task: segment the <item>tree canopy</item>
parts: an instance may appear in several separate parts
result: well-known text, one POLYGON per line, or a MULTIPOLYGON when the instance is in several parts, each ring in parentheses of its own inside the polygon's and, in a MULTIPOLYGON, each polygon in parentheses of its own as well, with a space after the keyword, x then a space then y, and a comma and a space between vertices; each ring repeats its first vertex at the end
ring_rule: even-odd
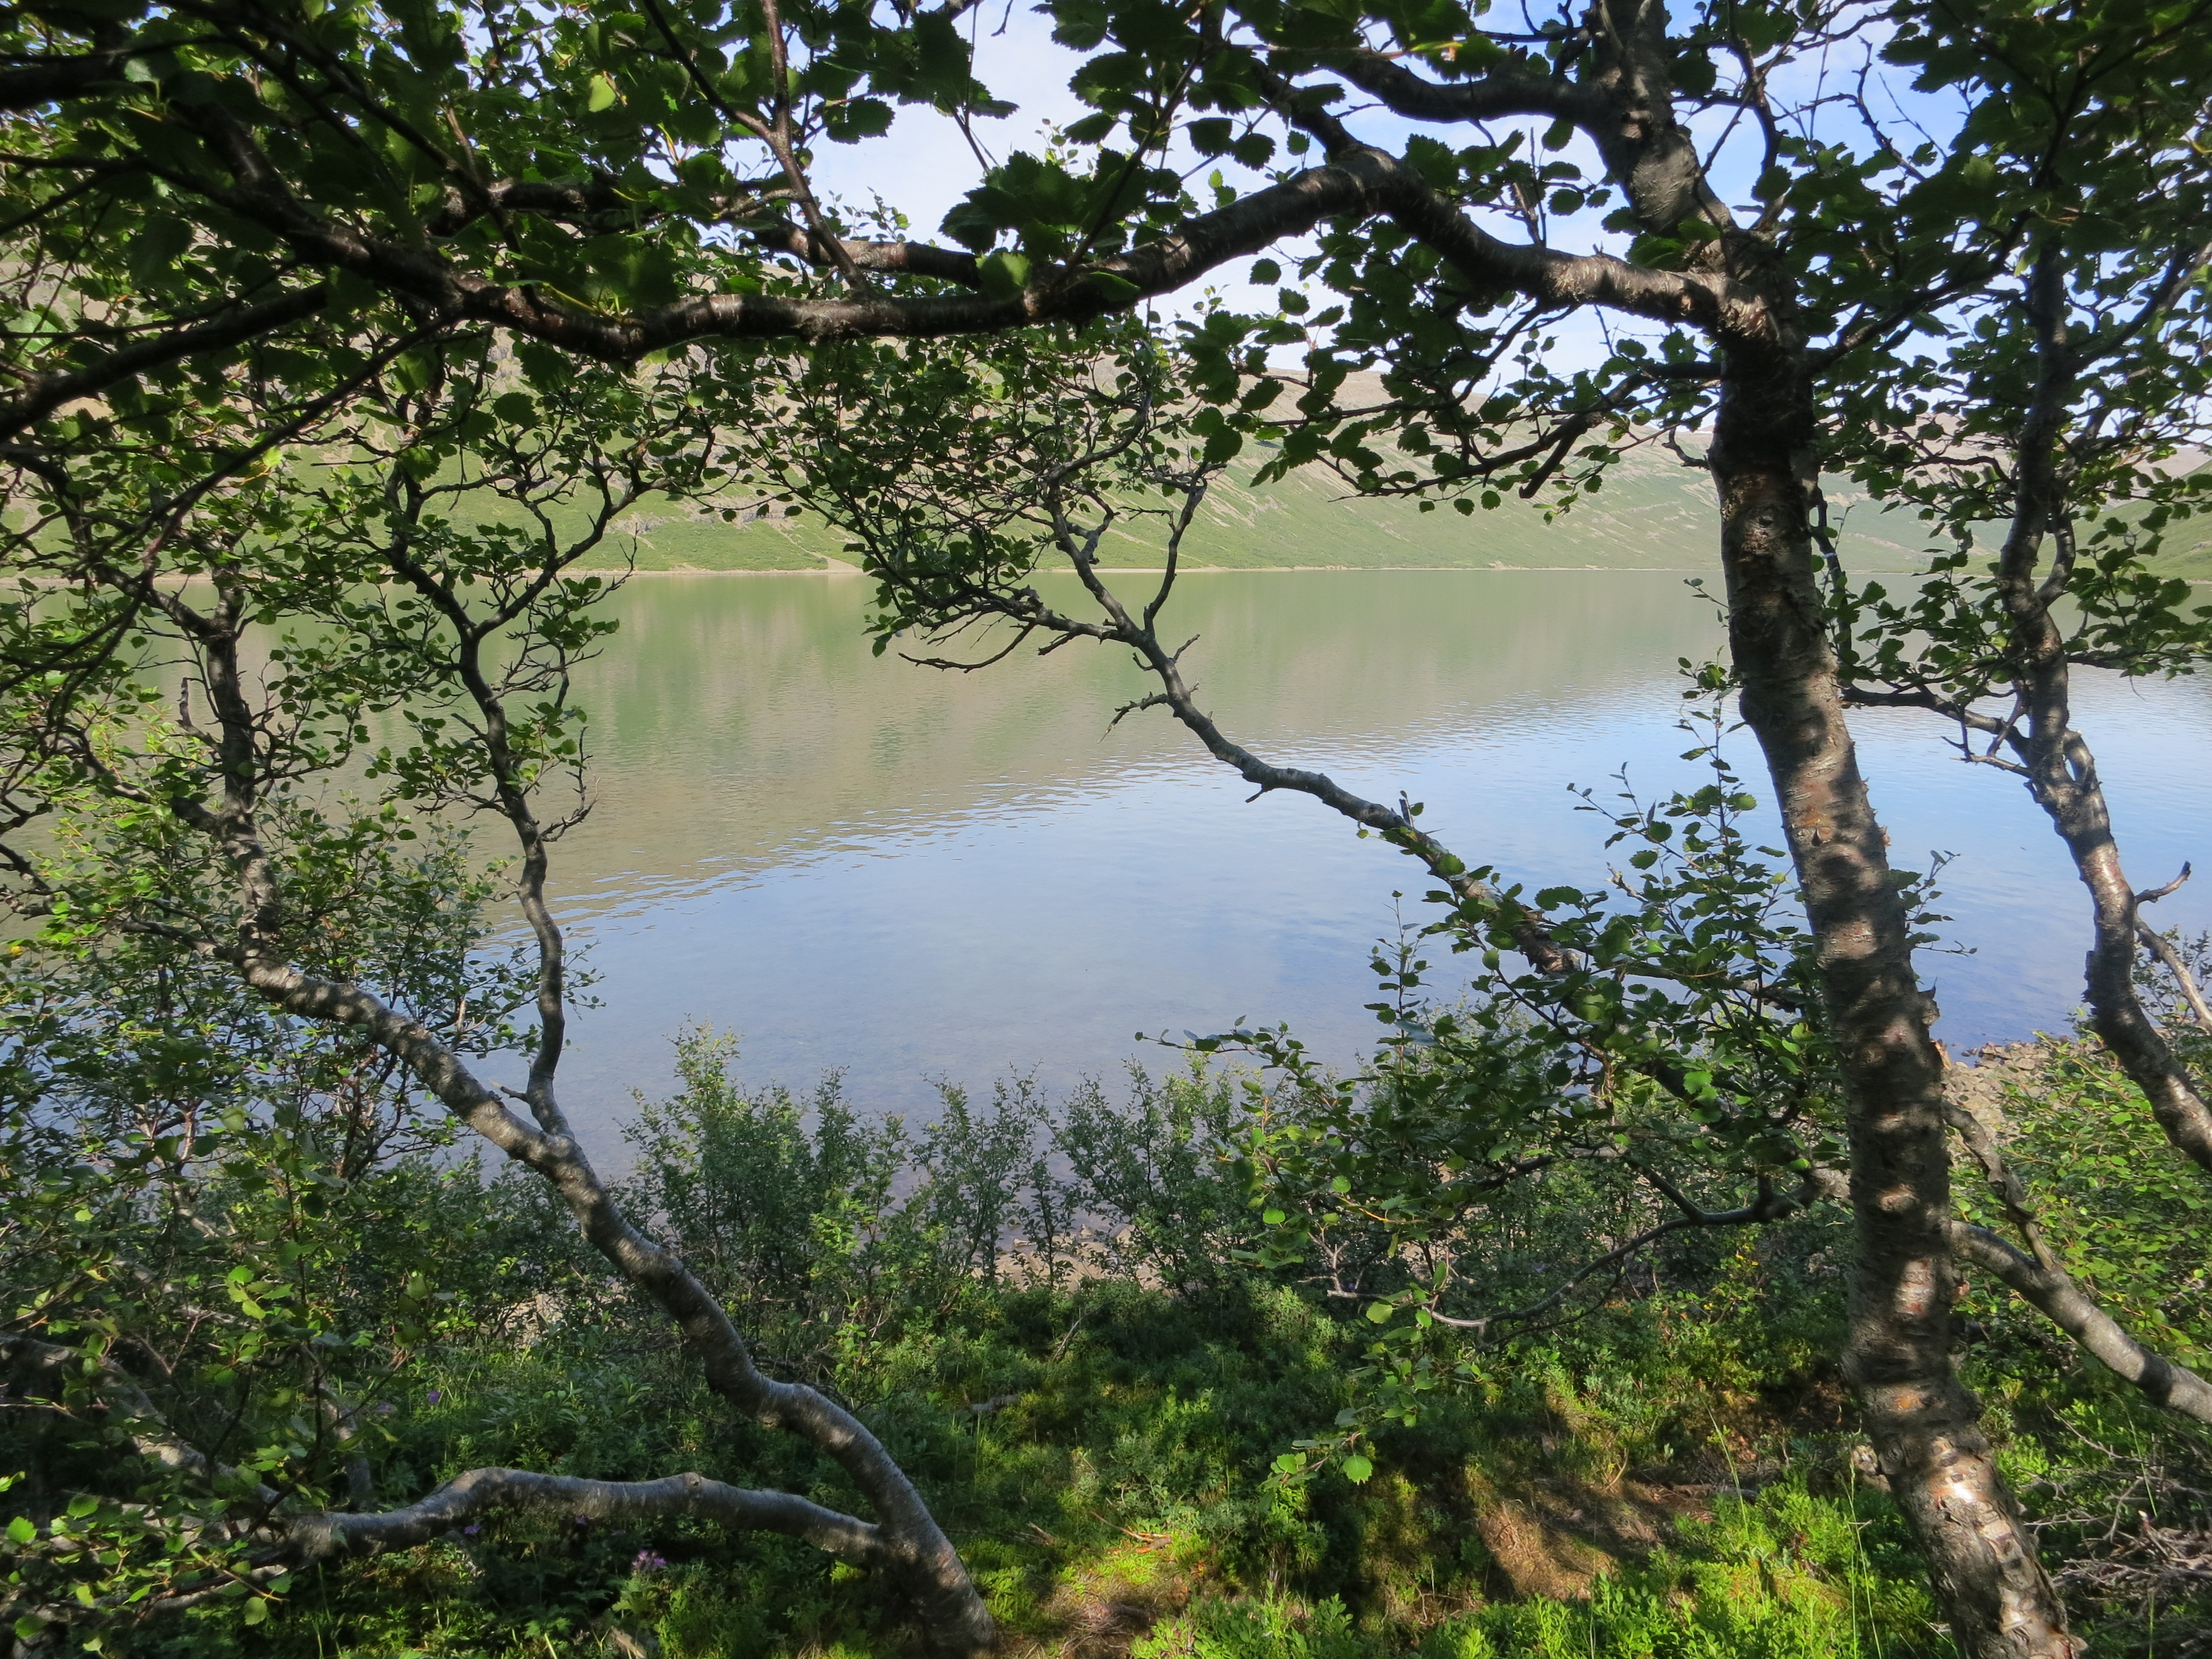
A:
MULTIPOLYGON (((1956 1263, 1977 1261, 2166 1404, 2203 1394, 2087 1302, 2016 1202, 2010 1239, 1959 1222, 1913 899, 1855 763, 1851 707, 1920 707, 1956 729, 1964 754, 2028 783, 2092 894, 2094 1020, 2172 1143, 2212 1169, 2212 1107, 2136 986, 2144 921, 2067 689, 2074 669, 2185 672, 2203 655, 2205 612, 2146 561, 2203 488, 2207 7, 1717 3, 1688 10, 1601 0, 1584 11, 1072 1, 1048 8, 1091 113, 1044 147, 991 164, 930 243, 822 197, 820 147, 881 137, 907 104, 963 122, 1006 109, 978 77, 971 10, 647 2, 642 11, 298 4, 35 5, 4 18, 7 546, 23 596, 6 618, 7 816, 15 831, 60 814, 96 849, 74 866, 25 845, 10 854, 16 907, 72 949, 173 947, 298 1018, 356 1030, 491 1143, 546 1177, 592 1240, 699 1345, 725 1390, 844 1450, 887 1530, 776 1509, 939 1595, 958 1641, 987 1642, 988 1617, 912 1486, 833 1402, 759 1376, 721 1304, 626 1221, 573 1145, 554 1090, 568 996, 538 792, 580 755, 566 670, 603 636, 574 559, 642 494, 806 503, 849 532, 879 584, 884 634, 985 622, 1134 647, 1171 713, 1260 789, 1307 793, 1419 858, 1438 880, 1454 943, 1526 963, 1516 994, 1568 1019, 1591 1075, 1548 1079, 1582 1100, 1625 1059, 1645 1086, 1735 1126, 1724 1170, 1758 1194, 1734 1208, 1681 1194, 1688 1218, 1771 1218, 1785 1172, 1816 1197, 1822 1165, 1790 1135, 1796 1078, 1817 1059, 1860 1231, 1846 1372, 1959 1639, 1974 1654, 2069 1654, 2074 1644, 1952 1364, 1956 1263), (1516 495, 1569 511, 1627 446, 1662 442, 1712 481, 1732 657, 1717 674, 1764 750, 1806 927, 1718 943, 1674 925, 1684 884, 1761 916, 1776 879, 1729 837, 1735 789, 1620 820, 1660 865, 1626 933, 1577 892, 1522 896, 1395 807, 1250 755, 1196 708, 1156 623, 1173 581, 1138 616, 1095 579, 1085 544, 1133 500, 1185 526, 1212 475, 1261 439, 1265 474, 1327 465, 1356 489, 1475 515, 1516 495), (512 830, 534 944, 528 1122, 467 1067, 473 1030, 414 1006, 414 965, 379 988, 318 942, 374 874, 417 809, 487 811, 512 830), (1918 512, 1944 550, 1911 594, 1855 579, 1828 536, 1824 474, 1918 512), (1280 296, 1267 316, 1206 308, 1155 338, 1143 307, 1243 259, 1280 296), (1053 613, 1025 579, 1048 556, 1073 562, 1104 620, 1053 613), (352 765, 374 791, 358 815, 300 808, 295 787, 352 765), (150 639, 188 664, 174 721, 140 659, 150 639), (1718 1000, 1668 1000, 1702 970, 1726 963, 1718 1000), (1682 814, 1723 826, 1665 847, 1682 814)), ((1514 1096, 1493 1030, 1449 1067, 1398 1078, 1430 1115, 1514 1096)))

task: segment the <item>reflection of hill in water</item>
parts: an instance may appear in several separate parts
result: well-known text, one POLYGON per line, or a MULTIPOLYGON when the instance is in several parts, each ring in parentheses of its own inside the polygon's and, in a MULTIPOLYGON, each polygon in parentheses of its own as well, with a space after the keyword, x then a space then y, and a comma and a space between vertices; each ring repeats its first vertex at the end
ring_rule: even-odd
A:
MULTIPOLYGON (((757 582, 678 578, 634 584, 616 599, 623 626, 578 688, 591 716, 599 806, 562 846, 561 887, 574 894, 628 899, 890 831, 920 834, 984 811, 1005 813, 1158 772, 1215 768, 1185 732, 1153 710, 1106 730, 1113 708, 1146 689, 1124 653, 1076 644, 1040 661, 1026 651, 975 675, 947 674, 871 653, 860 628, 869 588, 864 581, 757 582)), ((1179 586, 1165 631, 1200 637, 1187 659, 1203 702, 1233 735, 1273 759, 1338 768, 1422 736, 1486 732, 1497 720, 1565 721, 1667 678, 1678 656, 1703 654, 1718 641, 1708 608, 1675 577, 1654 574, 1595 580, 1579 573, 1465 572, 1375 578, 1316 573, 1257 579, 1197 576, 1179 586)))
MULTIPOLYGON (((1373 1039, 1367 945, 1395 926, 1395 890, 1419 921, 1414 869, 1309 800, 1259 801, 1155 710, 1105 731, 1108 714, 1142 685, 1119 652, 1073 648, 958 677, 872 656, 859 628, 871 587, 862 580, 754 580, 679 577, 635 583, 615 598, 624 626, 581 678, 600 787, 597 809, 556 854, 556 904, 588 947, 605 1005, 579 1018, 566 1091, 598 1154, 623 1161, 611 1127, 667 1073, 666 1037, 690 1017, 744 1034, 747 1075, 801 1082, 835 1065, 869 1109, 933 1113, 932 1075, 980 1085, 1012 1065, 1057 1091, 1132 1054, 1131 1032, 1286 1018, 1328 1062, 1346 1064, 1373 1039)), ((1565 793, 1624 765, 1644 792, 1705 781, 1680 756, 1675 662, 1719 643, 1717 619, 1679 576, 1655 573, 1414 572, 1195 576, 1174 606, 1205 705, 1262 755, 1323 768, 1371 796, 1410 789, 1453 847, 1534 886, 1603 878, 1605 827, 1565 793)), ((1879 711, 1854 720, 1878 805, 1907 868, 1938 847, 1966 855, 1943 872, 1945 933, 1984 954, 1923 958, 1955 1047, 2062 1026, 2079 995, 2082 918, 2064 854, 2022 791, 1952 757, 1934 722, 1879 711)), ((2212 739, 2212 702, 2194 681, 2125 686, 2088 676, 2081 699, 2135 870, 2177 869, 2212 816, 2212 784, 2195 759, 2212 739)), ((2212 919, 2195 883, 2160 907, 2191 933, 2212 919)), ((1763 799, 1755 746, 1738 738, 1733 753, 1763 799)))

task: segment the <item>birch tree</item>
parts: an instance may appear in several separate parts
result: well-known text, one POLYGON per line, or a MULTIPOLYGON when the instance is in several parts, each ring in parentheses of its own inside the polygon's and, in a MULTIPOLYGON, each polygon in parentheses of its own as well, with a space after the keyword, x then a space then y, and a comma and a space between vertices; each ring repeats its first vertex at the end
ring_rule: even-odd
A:
MULTIPOLYGON (((694 1519, 795 1536, 877 1577, 944 1651, 980 1654, 995 1644, 992 1619, 921 1493, 869 1427, 824 1392, 763 1371, 733 1312, 623 1204, 583 1152, 558 1088, 575 988, 548 884, 558 837, 588 809, 584 722, 568 678, 612 629, 595 611, 614 580, 576 567, 654 495, 698 489, 720 447, 678 372, 582 374, 532 397, 482 352, 434 343, 395 361, 389 385, 240 467, 224 447, 262 410, 236 397, 170 428, 182 465, 125 446, 104 467, 27 459, 5 627, 5 900, 52 969, 13 962, 4 1168, 32 1251, 51 1251, 52 1281, 0 1328, 0 1366, 25 1398, 117 1427, 158 1501, 111 1513, 94 1498, 71 1550, 113 1554, 99 1592, 51 1606, 10 1589, 10 1616, 27 1646, 74 1619, 127 1620, 283 1582, 297 1567, 419 1545, 499 1515, 694 1519), (441 1144, 423 1115, 438 1113, 544 1185, 587 1243, 677 1329, 710 1388, 740 1413, 816 1447, 866 1500, 867 1516, 675 1470, 603 1481, 516 1468, 472 1468, 412 1502, 385 1505, 361 1479, 333 1492, 322 1455, 284 1434, 242 1459, 169 1414, 174 1375, 139 1376, 125 1363, 143 1320, 101 1316, 82 1294, 128 1259, 119 1242, 163 1194, 225 1178, 246 1155, 309 1166, 334 1133, 344 1148, 324 1180, 342 1199, 309 1243, 343 1260, 350 1194, 398 1136, 441 1144), (106 1003, 142 978, 161 986, 155 1036, 204 1060, 204 1077, 143 1063, 106 1003), (486 906, 503 886, 527 932, 516 969, 484 958, 486 906), (63 1222, 93 1191, 119 1231, 101 1260, 63 1222), (505 841, 510 877, 496 882, 452 835, 473 819, 505 841), (269 1054, 301 1077, 278 1089, 269 1054), (519 1056, 520 1086, 495 1080, 519 1056)), ((364 1402, 344 1358, 317 1349, 337 1315, 308 1305, 312 1265, 246 1231, 227 1284, 248 1314, 247 1353, 298 1351, 303 1410, 344 1441, 364 1402)), ((211 1425, 228 1436, 248 1401, 211 1425)))
MULTIPOLYGON (((2186 605, 2142 586, 2140 532, 2189 499, 2161 459, 2191 417, 2203 272, 2204 21, 2200 7, 1718 3, 1683 12, 1631 0, 1497 18, 1477 7, 1061 3, 1051 9, 1093 112, 1054 150, 994 164, 933 243, 864 234, 812 185, 813 149, 885 131, 903 100, 967 118, 1003 107, 976 79, 959 9, 647 4, 637 13, 262 7, 41 8, 10 15, 0 100, 9 111, 10 465, 91 477, 123 447, 168 464, 195 408, 240 410, 215 471, 228 478, 442 341, 501 335, 542 392, 575 360, 627 367, 695 343, 741 366, 746 343, 988 337, 1091 326, 1246 260, 1263 283, 1297 270, 1274 318, 1208 317, 1192 331, 1201 462, 1220 465, 1253 434, 1279 443, 1271 466, 1332 465, 1354 487, 1474 514, 1512 491, 1567 504, 1623 446, 1668 432, 1712 482, 1735 680, 1781 810, 1836 1075, 1860 1241, 1847 1365, 1884 1468, 1922 1536, 1953 1631, 1977 1655, 2065 1654, 2074 1646, 1950 1361, 1957 1252, 1991 1248, 1954 1224, 1942 1073, 1910 912, 1850 742, 1850 700, 1916 701, 2027 772, 2095 890, 2097 1020, 2179 1145, 2196 1138, 2203 1092, 2130 1012, 2123 975, 2141 936, 2054 670, 2114 658, 2109 641, 2051 625, 2070 603, 2142 623, 2157 644, 2118 647, 2132 666, 2180 666, 2202 648, 2186 605), (1910 656, 1896 618, 1825 550, 1824 471, 1920 503, 1956 534, 1992 506, 2014 523, 1994 583, 1936 581, 1927 614, 1969 617, 2002 662, 1910 656), (2084 564, 2073 527, 2141 496, 2150 508, 2084 564), (2141 366, 2169 422, 2131 421, 2123 389, 2141 366), (1558 347, 1565 319, 1597 328, 1601 351, 1571 362, 1558 347), (1182 166, 1218 156, 1218 179, 1194 191, 1182 166), (1364 368, 1382 372, 1380 402, 1349 397, 1364 368), (1298 374, 1271 373, 1268 351, 1304 351, 1298 374), (288 392, 241 406, 238 388, 265 380, 288 392)), ((1468 861, 1431 843, 1403 805, 1328 799, 1366 828, 1419 852, 1468 903, 1468 861)), ((1215 752, 1265 787, 1268 769, 1224 736, 1215 752)), ((1540 970, 1546 930, 1508 925, 1540 970)))

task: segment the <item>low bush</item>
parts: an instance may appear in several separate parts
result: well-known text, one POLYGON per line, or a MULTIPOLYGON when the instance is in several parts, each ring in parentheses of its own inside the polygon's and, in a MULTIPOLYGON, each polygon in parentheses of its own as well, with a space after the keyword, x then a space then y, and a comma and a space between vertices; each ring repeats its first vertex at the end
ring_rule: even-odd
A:
MULTIPOLYGON (((1013 1653, 1141 1659, 1478 1659, 1598 1654, 1711 1659, 1947 1653, 1917 1559, 1887 1497, 1860 1475, 1848 1395, 1835 1373, 1845 1224, 1818 1210, 1754 1232, 1690 1234, 1534 1330, 1475 1353, 1462 1384, 1370 1436, 1363 1471, 1340 1459, 1285 1479, 1279 1457, 1353 1409, 1368 1321, 1256 1256, 1248 1178, 1235 1159, 1233 1078, 1206 1070, 1085 1091, 1063 1112, 1014 1083, 918 1132, 860 1116, 830 1084, 810 1101, 738 1086, 728 1044, 699 1032, 681 1050, 683 1092, 640 1110, 628 1194, 715 1283, 759 1311, 762 1363, 836 1391, 910 1470, 984 1588, 1013 1653)), ((236 1412, 238 1444, 289 1444, 288 1478, 399 1502, 477 1466, 624 1478, 680 1470, 854 1504, 839 1470, 800 1443, 741 1419, 703 1385, 666 1328, 577 1245, 537 1188, 414 1152, 326 1190, 364 1215, 361 1258, 300 1299, 350 1339, 353 1425, 319 1437, 301 1419, 297 1365, 332 1351, 305 1325, 194 1387, 236 1412)), ((802 1543, 686 1522, 634 1528, 571 1520, 492 1522, 368 1562, 299 1572, 270 1595, 216 1595, 173 1617, 71 1626, 112 1653, 552 1658, 656 1650, 666 1659, 893 1659, 918 1639, 865 1580, 802 1543)), ((2202 1447, 1975 1289, 2004 1457, 2065 1567, 2090 1633, 2164 1653, 2202 1626, 2191 1586, 2173 1580, 2170 1534, 2203 1529, 2185 1494, 2209 1488, 2202 1447)), ((105 1480, 96 1425, 0 1415, 13 1503, 40 1528, 71 1526, 67 1498, 105 1480)), ((115 1261, 223 1285, 205 1234, 169 1227, 162 1257, 111 1216, 115 1261)), ((238 1340, 191 1333, 185 1277, 173 1297, 139 1298, 132 1338, 178 1357, 238 1340)), ((271 1207, 290 1188, 264 1158, 201 1195, 226 1225, 271 1207)), ((2021 1144, 2052 1132, 2067 1057, 2005 1085, 2021 1144)), ((1556 1255, 1588 1224, 1570 1206, 1528 1204, 1514 1248, 1556 1255)), ((2159 1270, 2121 1236, 2107 1246, 2146 1297, 2159 1270)), ((16 1593, 61 1558, 11 1543, 16 1593)))

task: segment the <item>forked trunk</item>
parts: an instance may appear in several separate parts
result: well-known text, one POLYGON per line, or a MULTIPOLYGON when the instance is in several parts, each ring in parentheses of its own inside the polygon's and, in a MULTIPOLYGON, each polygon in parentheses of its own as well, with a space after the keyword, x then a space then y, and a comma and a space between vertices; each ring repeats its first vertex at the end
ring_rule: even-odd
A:
POLYGON ((1732 649, 1744 715, 1765 753, 1813 933, 1847 1111, 1858 1257, 1851 1285, 1844 1365, 1884 1471, 1927 1556, 1937 1601, 1961 1650, 1974 1659, 2068 1659, 2080 1650, 1979 1429, 1980 1405, 1957 1376, 1951 1358, 1954 1271, 1940 1054, 1929 1035, 1934 1003, 1917 984, 1908 918, 1847 730, 1815 577, 1809 514, 1813 423, 1808 386, 1791 354, 1734 359, 1710 456, 1720 501, 1732 649))

